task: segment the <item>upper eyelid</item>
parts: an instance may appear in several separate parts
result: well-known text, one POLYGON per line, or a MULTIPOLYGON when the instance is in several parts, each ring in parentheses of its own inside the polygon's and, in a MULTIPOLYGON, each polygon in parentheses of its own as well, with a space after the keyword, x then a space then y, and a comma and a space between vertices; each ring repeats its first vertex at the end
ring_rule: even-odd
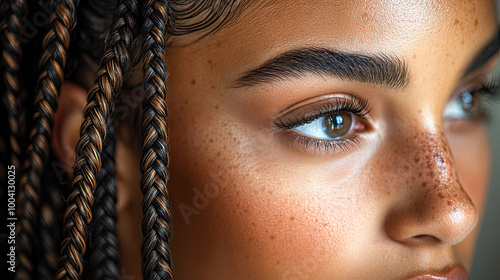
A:
POLYGON ((324 117, 335 113, 350 112, 362 119, 367 119, 364 117, 369 114, 372 108, 369 103, 368 99, 355 97, 355 96, 351 94, 347 97, 339 97, 337 96, 309 104, 295 108, 289 112, 280 114, 278 118, 274 122, 275 125, 282 129, 290 129, 313 121, 321 117, 324 117), (303 108, 304 107, 313 107, 299 116, 287 118, 286 116, 303 108), (307 121, 303 120, 307 119, 307 121))
POLYGON ((447 104, 451 102, 457 98, 465 92, 468 92, 476 94, 490 94, 495 95, 500 94, 500 76, 490 77, 492 75, 481 75, 467 81, 463 83, 458 87, 453 92, 448 99, 447 104))

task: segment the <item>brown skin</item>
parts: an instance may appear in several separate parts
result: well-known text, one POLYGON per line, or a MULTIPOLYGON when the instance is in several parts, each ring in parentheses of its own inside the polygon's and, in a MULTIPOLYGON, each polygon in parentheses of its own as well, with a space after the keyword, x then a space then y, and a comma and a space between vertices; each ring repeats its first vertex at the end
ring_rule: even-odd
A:
MULTIPOLYGON (((489 171, 489 146, 485 124, 472 120, 456 122, 442 119, 444 107, 463 87, 491 71, 493 63, 462 79, 464 70, 481 49, 494 37, 497 26, 493 1, 473 0, 458 4, 454 1, 386 1, 374 3, 347 1, 275 1, 268 5, 252 5, 235 23, 193 44, 180 46, 193 38, 179 38, 176 47, 167 50, 169 95, 168 100, 171 179, 168 183, 174 218, 172 246, 176 279, 404 279, 425 272, 441 272, 453 265, 461 265, 470 270, 479 212, 483 209, 489 171), (351 53, 396 55, 407 63, 411 79, 407 86, 399 91, 369 84, 308 76, 284 82, 247 88, 234 88, 232 82, 244 73, 283 52, 301 47, 321 47, 351 53), (277 130, 273 123, 280 112, 297 103, 334 96, 348 98, 349 94, 367 99, 373 108, 361 128, 354 132, 362 138, 361 143, 344 152, 318 153, 291 143, 290 134, 277 130)), ((121 259, 126 275, 140 275, 140 194, 139 148, 125 145, 119 138, 117 156, 118 182, 118 230, 121 259)), ((58 158, 70 165, 66 152, 76 145, 74 132, 55 131, 55 139, 64 139, 53 145, 58 158)), ((85 89, 67 84, 60 95, 63 101, 67 92, 85 94, 85 89)), ((77 118, 59 117, 59 123, 71 119, 77 127, 77 118)), ((65 114, 79 114, 78 109, 65 114)))

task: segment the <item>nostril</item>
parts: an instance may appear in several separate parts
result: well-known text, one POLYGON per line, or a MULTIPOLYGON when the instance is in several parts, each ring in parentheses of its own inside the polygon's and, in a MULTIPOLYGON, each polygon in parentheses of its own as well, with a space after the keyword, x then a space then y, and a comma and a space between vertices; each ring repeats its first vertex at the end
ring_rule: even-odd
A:
POLYGON ((411 242, 415 244, 436 244, 441 243, 441 241, 440 239, 436 237, 431 235, 422 234, 420 235, 416 235, 412 237, 411 238, 411 242))
POLYGON ((437 190, 433 188, 426 191, 415 189, 412 191, 421 194, 412 197, 407 203, 401 204, 390 211, 385 222, 386 231, 391 239, 413 246, 438 245, 451 246, 463 240, 473 229, 477 222, 477 212, 474 205, 467 195, 461 189, 447 187, 449 188, 437 190))

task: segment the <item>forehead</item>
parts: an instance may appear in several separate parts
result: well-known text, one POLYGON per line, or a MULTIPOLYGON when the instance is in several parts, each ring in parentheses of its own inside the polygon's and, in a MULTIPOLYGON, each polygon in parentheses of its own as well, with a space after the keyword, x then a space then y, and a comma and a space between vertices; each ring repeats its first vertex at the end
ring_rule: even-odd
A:
POLYGON ((328 38, 335 41, 337 47, 343 49, 362 49, 364 44, 376 45, 382 49, 403 47, 422 36, 437 35, 444 33, 463 37, 480 30, 481 25, 496 22, 494 0, 388 0, 381 1, 365 0, 318 0, 314 1, 298 0, 260 0, 253 2, 245 2, 244 9, 234 24, 218 32, 221 39, 226 40, 238 37, 239 31, 243 31, 248 39, 262 40, 272 38, 289 38, 286 42, 305 37, 310 40, 328 38))
POLYGON ((244 10, 233 23, 191 45, 174 50, 171 54, 184 54, 184 59, 204 59, 213 63, 208 68, 217 74, 217 78, 234 76, 237 70, 244 71, 269 59, 292 49, 310 47, 322 47, 350 53, 379 54, 397 55, 406 59, 417 57, 426 59, 416 62, 424 64, 431 62, 436 65, 459 65, 458 68, 465 68, 472 58, 489 42, 496 32, 497 24, 494 1, 486 0, 389 0, 379 1, 357 0, 321 0, 313 1, 299 0, 291 1, 263 0, 248 4, 244 10))
POLYGON ((459 39, 481 30, 482 25, 495 22, 494 5, 493 1, 485 0, 473 0, 469 1, 461 0, 390 0, 378 1, 356 0, 330 0, 308 1, 300 0, 298 1, 280 1, 264 2, 249 9, 248 14, 239 24, 243 27, 250 27, 259 35, 287 38, 292 41, 301 37, 307 37, 321 40, 321 37, 327 37, 335 41, 336 47, 347 50, 351 48, 359 50, 366 48, 367 43, 371 46, 377 45, 382 50, 390 48, 392 50, 403 48, 424 36, 448 34, 455 36, 459 39))

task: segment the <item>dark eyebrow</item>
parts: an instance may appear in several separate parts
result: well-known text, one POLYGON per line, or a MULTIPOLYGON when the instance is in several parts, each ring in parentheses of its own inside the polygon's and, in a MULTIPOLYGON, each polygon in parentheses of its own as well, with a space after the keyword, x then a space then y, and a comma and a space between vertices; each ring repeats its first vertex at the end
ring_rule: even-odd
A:
POLYGON ((400 89, 407 85, 409 81, 408 69, 404 61, 395 56, 381 55, 372 55, 354 54, 339 52, 323 48, 306 48, 286 52, 264 63, 260 66, 243 74, 235 83, 236 87, 247 87, 271 83, 288 80, 292 78, 299 78, 308 75, 314 75, 322 77, 335 77, 343 80, 369 83, 395 89, 400 89))
POLYGON ((473 59, 471 63, 466 69, 465 74, 464 72, 464 77, 469 75, 479 69, 483 67, 492 57, 498 53, 500 46, 500 29, 498 30, 494 39, 484 48, 479 52, 477 56, 473 59))

